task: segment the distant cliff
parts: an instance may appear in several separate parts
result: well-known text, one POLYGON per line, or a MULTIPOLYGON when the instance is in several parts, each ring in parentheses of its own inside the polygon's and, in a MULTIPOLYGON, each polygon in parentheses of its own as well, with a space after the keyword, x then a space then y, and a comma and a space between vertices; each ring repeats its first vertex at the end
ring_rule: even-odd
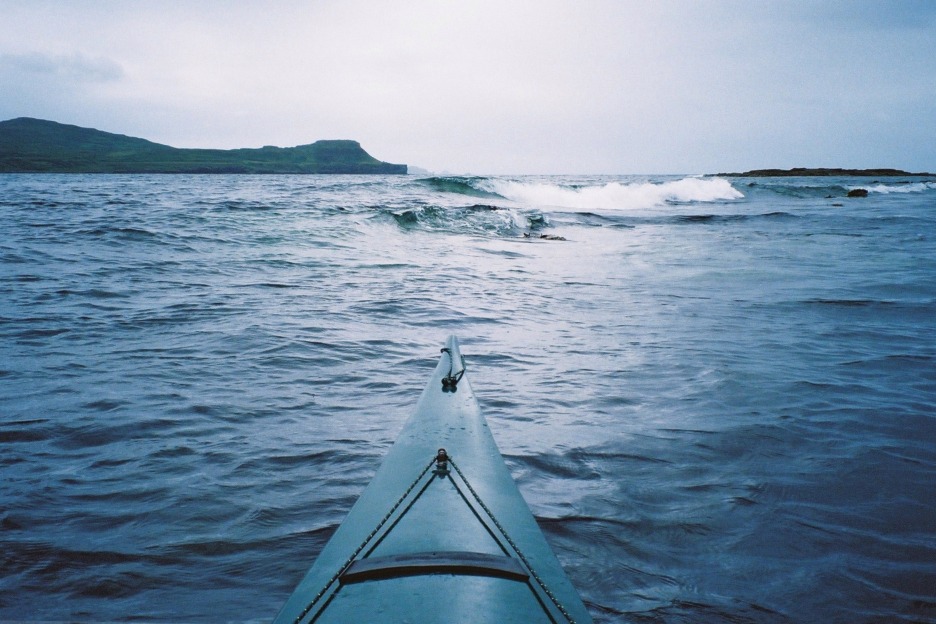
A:
POLYGON ((807 177, 830 176, 852 176, 875 177, 900 176, 933 176, 933 173, 912 173, 900 170, 884 168, 868 169, 815 168, 795 168, 791 169, 760 169, 739 173, 720 173, 715 175, 727 177, 807 177))
POLYGON ((407 165, 381 162, 363 150, 358 142, 349 140, 324 140, 289 148, 272 147, 235 149, 229 150, 176 148, 137 138, 27 117, 0 122, 0 173, 192 173, 407 174, 407 165))

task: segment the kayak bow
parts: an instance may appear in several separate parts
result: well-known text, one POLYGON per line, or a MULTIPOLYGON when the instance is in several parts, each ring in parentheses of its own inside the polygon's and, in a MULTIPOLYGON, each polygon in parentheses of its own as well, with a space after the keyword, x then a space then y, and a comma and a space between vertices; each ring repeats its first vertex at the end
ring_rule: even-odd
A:
POLYGON ((511 477, 490 432, 467 378, 456 337, 449 339, 438 364, 411 417, 372 480, 279 613, 274 624, 296 624, 360 622, 403 623, 591 623, 591 619, 580 598, 563 571, 511 477))

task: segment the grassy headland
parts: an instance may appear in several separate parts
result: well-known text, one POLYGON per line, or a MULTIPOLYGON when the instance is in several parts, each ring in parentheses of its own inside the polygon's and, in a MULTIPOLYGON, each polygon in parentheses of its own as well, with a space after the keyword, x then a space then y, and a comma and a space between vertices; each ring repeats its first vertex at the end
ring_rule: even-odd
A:
POLYGON ((407 165, 381 162, 363 150, 358 142, 349 140, 323 140, 310 144, 287 148, 269 146, 255 149, 246 148, 229 150, 176 148, 133 137, 49 121, 23 117, 0 122, 0 173, 197 173, 402 174, 407 173, 407 165))

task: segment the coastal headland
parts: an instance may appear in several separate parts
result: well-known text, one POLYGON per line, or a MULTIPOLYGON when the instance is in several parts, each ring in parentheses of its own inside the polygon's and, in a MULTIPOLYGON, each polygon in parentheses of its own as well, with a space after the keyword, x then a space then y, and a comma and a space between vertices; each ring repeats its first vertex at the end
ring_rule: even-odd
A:
POLYGON ((0 173, 121 173, 316 174, 407 174, 407 165, 384 162, 369 155, 356 140, 321 140, 310 144, 284 148, 272 146, 223 150, 211 149, 176 148, 143 139, 45 120, 22 117, 0 122, 0 173))

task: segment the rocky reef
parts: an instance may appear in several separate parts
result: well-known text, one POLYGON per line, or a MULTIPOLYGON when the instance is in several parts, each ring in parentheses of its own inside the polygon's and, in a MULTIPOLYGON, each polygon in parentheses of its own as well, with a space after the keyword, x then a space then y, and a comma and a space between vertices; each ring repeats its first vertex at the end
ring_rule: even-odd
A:
POLYGON ((928 173, 913 173, 895 169, 885 168, 863 169, 823 168, 794 168, 790 169, 757 169, 744 172, 722 173, 714 174, 723 177, 787 177, 852 176, 870 177, 917 176, 936 177, 936 174, 928 173))

